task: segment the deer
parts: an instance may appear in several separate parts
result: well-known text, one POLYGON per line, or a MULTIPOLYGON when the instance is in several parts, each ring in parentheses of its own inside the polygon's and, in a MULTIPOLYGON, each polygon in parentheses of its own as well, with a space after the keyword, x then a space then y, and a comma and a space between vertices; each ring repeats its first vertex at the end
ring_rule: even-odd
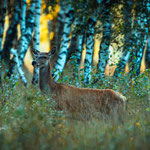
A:
POLYGON ((83 112, 87 113, 89 111, 93 110, 97 112, 104 113, 104 112, 109 115, 110 114, 112 109, 116 110, 117 113, 121 113, 123 109, 124 111, 126 101, 126 97, 119 93, 111 89, 99 89, 85 88, 81 88, 70 85, 65 84, 54 81, 53 77, 52 77, 50 61, 51 57, 52 57, 56 50, 56 46, 48 52, 40 52, 37 50, 32 48, 34 59, 32 62, 33 67, 38 67, 39 69, 39 86, 42 93, 45 93, 56 101, 57 107, 58 109, 65 110, 71 113, 72 115, 73 116, 79 113, 83 112))

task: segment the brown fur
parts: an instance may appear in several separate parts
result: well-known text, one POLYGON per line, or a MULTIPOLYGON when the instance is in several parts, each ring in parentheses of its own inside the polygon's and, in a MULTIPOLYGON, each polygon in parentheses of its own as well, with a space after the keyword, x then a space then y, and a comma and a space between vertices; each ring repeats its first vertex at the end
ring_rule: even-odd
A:
MULTIPOLYGON (((72 113, 72 114, 76 114, 82 112, 87 112, 93 110, 97 112, 105 112, 106 114, 110 114, 112 109, 116 109, 117 113, 118 112, 124 108, 126 98, 119 93, 114 91, 110 89, 95 89, 83 88, 79 88, 72 86, 59 83, 55 82, 52 77, 50 70, 50 63, 48 59, 47 62, 45 60, 45 65, 40 68, 40 77, 39 75, 40 87, 41 91, 51 96, 56 100, 58 108, 64 110, 66 110, 72 113)), ((36 61, 39 65, 40 66, 38 59, 34 61, 36 61)))

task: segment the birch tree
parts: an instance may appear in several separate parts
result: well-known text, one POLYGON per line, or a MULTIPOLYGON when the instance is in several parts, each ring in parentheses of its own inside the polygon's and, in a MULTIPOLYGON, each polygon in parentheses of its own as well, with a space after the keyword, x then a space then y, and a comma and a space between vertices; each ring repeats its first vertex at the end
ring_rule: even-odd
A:
MULTIPOLYGON (((77 87, 79 85, 80 69, 79 69, 82 53, 83 47, 83 43, 85 43, 84 39, 85 35, 85 26, 84 21, 85 23, 84 17, 79 17, 81 16, 77 15, 76 14, 74 24, 73 28, 74 28, 72 36, 71 43, 69 49, 69 56, 67 57, 70 57, 75 60, 74 61, 75 66, 73 72, 74 70, 74 76, 77 87)), ((69 58, 68 59, 69 61, 69 58)))
MULTIPOLYGON (((19 57, 19 53, 17 49, 11 48, 10 52, 12 53, 14 57, 13 58, 11 61, 10 66, 9 73, 8 71, 8 76, 13 76, 13 75, 15 68, 19 71, 18 72, 16 76, 17 80, 19 78, 19 74, 25 86, 27 83, 27 81, 24 75, 24 72, 22 70, 20 61, 19 57)), ((21 37, 19 42, 20 42, 18 46, 19 47, 20 45, 24 46, 24 42, 25 38, 24 37, 26 30, 26 6, 27 8, 26 0, 21 0, 21 12, 20 19, 20 23, 21 37)))
POLYGON ((32 34, 34 26, 34 16, 36 0, 32 0, 31 3, 31 4, 28 11, 27 10, 26 23, 26 28, 25 33, 21 36, 24 36, 21 38, 25 40, 24 41, 23 44, 20 44, 19 49, 18 53, 19 52, 20 65, 21 63, 21 65, 23 64, 23 60, 27 51, 28 47, 32 37, 32 34))
POLYGON ((26 13, 26 0, 22 0, 21 3, 22 4, 21 7, 22 7, 21 20, 20 25, 21 23, 21 37, 19 43, 18 42, 17 52, 19 59, 16 59, 16 55, 14 55, 14 57, 11 62, 11 66, 9 70, 9 74, 12 75, 14 71, 15 65, 16 62, 17 64, 17 66, 16 66, 19 73, 21 77, 21 78, 25 85, 28 84, 25 82, 27 82, 25 77, 23 71, 19 71, 23 69, 22 68, 23 60, 27 51, 32 35, 34 24, 35 5, 36 1, 34 0, 32 0, 29 8, 26 13), (15 61, 18 60, 18 62, 15 61))
POLYGON ((1 14, 0 21, 0 86, 2 86, 1 75, 1 67, 2 67, 1 63, 2 57, 2 43, 4 30, 5 20, 6 12, 7 0, 3 0, 5 1, 1 1, 0 4, 0 16, 1 14))
POLYGON ((102 22, 103 30, 103 35, 102 40, 100 46, 99 57, 99 61, 97 67, 97 74, 101 77, 102 77, 103 79, 105 70, 107 63, 107 62, 109 58, 108 55, 109 57, 109 47, 110 43, 111 29, 111 25, 110 10, 110 6, 108 2, 107 4, 106 2, 105 7, 102 12, 102 20, 101 18, 102 22))
POLYGON ((86 53, 84 67, 84 83, 87 84, 91 81, 91 76, 92 64, 93 54, 94 38, 94 30, 96 22, 96 20, 93 16, 93 19, 92 17, 88 20, 87 24, 86 39, 86 53))
POLYGON ((132 41, 133 43, 132 38, 132 11, 131 13, 132 9, 132 0, 127 0, 129 1, 125 1, 123 8, 123 12, 124 26, 124 39, 123 50, 123 54, 117 65, 117 67, 114 74, 116 77, 119 76, 120 73, 124 71, 126 65, 129 59, 130 54, 132 50, 132 41))
MULTIPOLYGON (((34 30, 33 45, 34 49, 39 50, 40 38, 40 30, 39 32, 40 28, 40 22, 41 8, 41 0, 37 0, 36 5, 35 15, 34 30)), ((39 79, 38 80, 39 74, 39 68, 34 67, 33 77, 32 82, 33 84, 37 84, 39 79)))
POLYGON ((141 64, 142 59, 145 46, 148 33, 148 29, 146 27, 147 22, 146 15, 144 10, 146 9, 142 2, 136 5, 136 9, 135 16, 136 17, 134 21, 134 27, 132 27, 137 29, 135 31, 134 29, 133 36, 133 45, 134 43, 132 50, 132 54, 130 60, 130 71, 131 79, 134 75, 138 76, 140 74, 140 70, 141 64))
POLYGON ((6 63, 8 64, 10 60, 10 49, 11 49, 13 45, 14 37, 17 37, 17 26, 19 22, 20 10, 21 10, 20 8, 21 4, 20 6, 20 0, 18 3, 18 0, 15 0, 14 3, 14 11, 12 17, 11 16, 10 21, 8 29, 6 35, 4 44, 2 52, 2 57, 4 58, 5 62, 6 63))
MULTIPOLYGON (((148 34, 147 47, 145 57, 145 59, 146 69, 150 69, 150 35, 149 36, 148 34)), ((147 23, 147 27, 149 31, 149 34, 150 34, 150 25, 149 27, 150 23, 150 0, 145 0, 146 4, 145 2, 146 6, 146 13, 147 23)))
POLYGON ((56 51, 51 60, 52 64, 54 64, 54 63, 58 58, 58 54, 60 49, 61 39, 63 34, 63 30, 65 22, 66 15, 65 11, 66 13, 66 2, 61 0, 59 2, 59 8, 60 6, 59 10, 56 21, 55 20, 53 24, 53 19, 51 22, 50 20, 48 24, 49 30, 50 32, 54 32, 54 37, 50 42, 51 47, 52 49, 55 45, 56 47, 56 51))
POLYGON ((71 27, 74 17, 74 12, 72 8, 71 4, 67 4, 66 14, 65 23, 63 30, 62 40, 60 46, 60 50, 58 56, 58 58, 55 64, 54 68, 53 75, 55 79, 56 82, 58 80, 61 73, 63 69, 66 62, 67 55, 69 43, 70 41, 70 37, 71 27))
POLYGON ((146 51, 145 58, 146 69, 150 69, 150 36, 148 36, 147 47, 146 51))

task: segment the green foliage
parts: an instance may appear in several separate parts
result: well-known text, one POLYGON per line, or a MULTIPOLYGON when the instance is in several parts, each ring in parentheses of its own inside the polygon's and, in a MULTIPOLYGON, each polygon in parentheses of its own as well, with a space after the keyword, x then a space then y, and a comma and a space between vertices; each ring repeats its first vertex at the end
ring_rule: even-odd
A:
POLYGON ((64 116, 62 112, 60 111, 56 111, 55 108, 55 103, 52 99, 48 98, 44 95, 41 95, 41 93, 32 87, 32 89, 26 88, 28 89, 26 89, 18 83, 17 83, 12 87, 11 83, 9 82, 4 85, 3 94, 1 90, 0 96, 1 94, 0 101, 0 106, 1 110, 0 115, 0 149, 41 149, 50 147, 46 144, 51 143, 53 138, 58 136, 62 131, 64 122, 64 116))
MULTIPOLYGON (((148 96, 148 90, 150 86, 148 75, 148 71, 139 77, 130 81, 127 76, 120 75, 116 80, 114 77, 106 77, 103 82, 99 81, 94 84, 88 85, 88 87, 99 88, 97 89, 107 88, 111 88, 122 93, 126 96, 128 100, 127 109, 123 118, 123 122, 115 122, 111 120, 103 120, 95 118, 91 119, 87 121, 83 121, 75 120, 67 118, 65 113, 61 111, 55 110, 55 101, 45 95, 41 94, 38 87, 30 86, 26 88, 19 82, 13 82, 8 80, 3 81, 3 93, 1 90, 0 93, 0 149, 6 150, 17 149, 21 150, 22 149, 43 150, 44 149, 59 149, 63 150, 78 149, 99 149, 108 149, 115 150, 126 149, 130 150, 141 149, 148 150, 150 147, 150 110, 148 96)), ((70 76, 64 76, 62 79, 63 82, 75 84, 74 79, 71 74, 70 76)), ((78 86, 83 86, 82 84, 78 86)))

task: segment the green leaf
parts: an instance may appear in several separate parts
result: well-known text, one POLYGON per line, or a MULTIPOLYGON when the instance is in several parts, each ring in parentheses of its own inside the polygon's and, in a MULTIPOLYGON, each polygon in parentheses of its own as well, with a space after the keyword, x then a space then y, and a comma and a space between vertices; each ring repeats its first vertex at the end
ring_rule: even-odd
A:
POLYGON ((147 110, 146 111, 150 112, 150 107, 149 107, 145 109, 147 110))

